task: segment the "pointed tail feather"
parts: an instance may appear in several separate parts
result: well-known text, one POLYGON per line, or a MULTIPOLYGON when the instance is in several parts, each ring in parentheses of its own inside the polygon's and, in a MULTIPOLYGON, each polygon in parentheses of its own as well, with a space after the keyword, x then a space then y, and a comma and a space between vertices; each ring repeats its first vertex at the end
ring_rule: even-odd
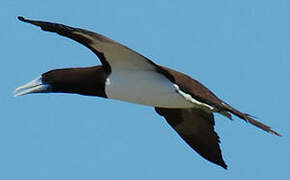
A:
POLYGON ((261 129, 275 135, 280 136, 281 136, 280 134, 275 131, 270 127, 252 118, 249 114, 243 113, 239 111, 227 104, 225 104, 227 110, 233 114, 239 117, 247 122, 248 122, 261 129))
POLYGON ((275 131, 270 127, 256 120, 255 120, 249 116, 247 115, 245 116, 246 120, 255 126, 260 128, 268 132, 278 136, 282 136, 280 134, 275 131))

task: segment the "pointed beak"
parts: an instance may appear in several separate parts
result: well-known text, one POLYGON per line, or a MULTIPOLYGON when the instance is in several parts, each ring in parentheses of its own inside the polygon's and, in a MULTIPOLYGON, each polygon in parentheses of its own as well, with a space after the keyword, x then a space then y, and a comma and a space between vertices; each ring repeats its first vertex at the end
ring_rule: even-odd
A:
POLYGON ((42 78, 40 77, 26 84, 15 89, 14 94, 15 98, 16 96, 20 96, 32 93, 43 93, 50 92, 51 88, 50 85, 42 82, 42 78))

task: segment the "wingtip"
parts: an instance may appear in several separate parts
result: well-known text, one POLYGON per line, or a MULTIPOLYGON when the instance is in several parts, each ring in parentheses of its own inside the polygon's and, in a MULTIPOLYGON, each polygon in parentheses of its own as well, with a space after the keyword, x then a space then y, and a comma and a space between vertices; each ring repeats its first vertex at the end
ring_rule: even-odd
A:
POLYGON ((222 160, 220 163, 217 164, 219 165, 226 170, 228 170, 228 167, 226 163, 222 160))
POLYGON ((26 22, 31 23, 32 21, 23 17, 24 16, 19 16, 17 17, 18 19, 19 20, 23 22, 26 22))
POLYGON ((25 18, 22 16, 18 16, 18 20, 23 21, 25 21, 25 18))

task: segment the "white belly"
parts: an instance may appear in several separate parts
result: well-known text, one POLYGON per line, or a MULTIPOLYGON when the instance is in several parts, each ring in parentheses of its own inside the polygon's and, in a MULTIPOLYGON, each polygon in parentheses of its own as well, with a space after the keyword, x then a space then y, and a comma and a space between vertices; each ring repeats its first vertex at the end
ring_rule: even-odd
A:
POLYGON ((174 84, 170 81, 163 75, 157 72, 151 70, 145 71, 140 70, 116 71, 113 70, 107 79, 105 90, 106 94, 108 98, 120 100, 134 103, 157 107, 178 108, 189 108, 194 106, 194 104, 190 102, 177 92, 174 84))

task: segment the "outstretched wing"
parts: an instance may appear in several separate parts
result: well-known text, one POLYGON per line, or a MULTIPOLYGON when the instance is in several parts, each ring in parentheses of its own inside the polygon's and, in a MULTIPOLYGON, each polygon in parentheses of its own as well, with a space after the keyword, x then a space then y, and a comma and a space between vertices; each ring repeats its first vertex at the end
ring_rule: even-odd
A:
POLYGON ((249 114, 241 112, 238 110, 234 108, 220 99, 212 92, 202 84, 201 83, 182 73, 163 66, 162 67, 162 68, 171 74, 174 74, 175 82, 183 92, 185 92, 191 95, 192 97, 200 102, 207 104, 216 108, 218 112, 226 116, 231 119, 231 115, 228 113, 231 113, 261 129, 265 131, 273 134, 278 136, 282 136, 274 130, 269 126, 262 123, 252 118, 249 114))
POLYGON ((203 157, 208 160, 227 169, 227 166, 224 161, 222 157, 221 151, 219 145, 220 142, 217 134, 214 130, 214 123, 215 125, 213 113, 208 113, 201 109, 173 109, 161 108, 155 107, 156 112, 160 115, 164 117, 167 121, 177 132, 189 145, 192 148, 203 157))
POLYGON ((163 74, 172 81, 174 81, 174 78, 167 71, 160 67, 150 60, 127 47, 115 41, 100 34, 86 30, 72 27, 60 24, 42 21, 38 21, 26 19, 22 17, 18 17, 19 20, 25 22, 41 27, 42 30, 56 33, 74 40, 82 44, 91 50, 97 55, 104 67, 106 73, 110 74, 113 68, 119 69, 136 70, 148 70, 157 71, 163 74))

